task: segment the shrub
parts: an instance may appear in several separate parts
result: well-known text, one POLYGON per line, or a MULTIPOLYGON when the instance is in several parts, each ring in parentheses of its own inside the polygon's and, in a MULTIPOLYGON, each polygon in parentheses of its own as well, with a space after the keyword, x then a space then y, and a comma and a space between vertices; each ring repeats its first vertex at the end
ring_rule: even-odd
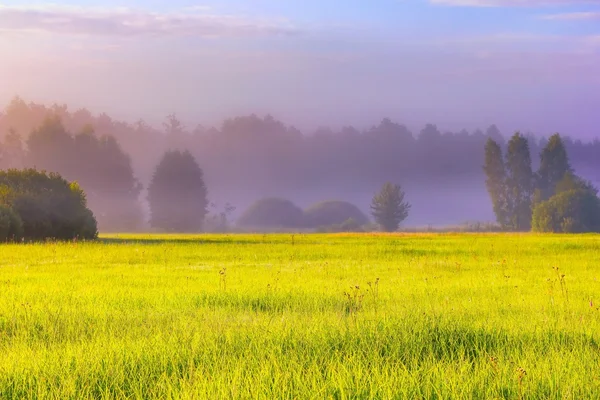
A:
POLYGON ((10 208, 22 219, 22 232, 25 239, 41 240, 49 238, 63 240, 78 238, 85 239, 92 239, 97 237, 97 225, 94 215, 87 207, 87 201, 84 193, 77 183, 69 183, 58 174, 42 172, 33 169, 0 171, 0 204, 10 208))
POLYGON ((360 226, 368 223, 369 221, 365 214, 354 205, 348 202, 331 200, 333 201, 324 201, 316 204, 308 208, 305 212, 305 221, 307 226, 313 227, 339 225, 349 220, 353 220, 354 223, 360 226))
POLYGON ((537 232, 572 233, 595 232, 600 232, 600 200, 592 191, 579 189, 577 190, 569 190, 555 195, 548 200, 537 204, 533 211, 532 226, 533 230, 537 232))
POLYGON ((238 226, 263 228, 298 228, 303 226, 304 216, 303 211, 289 200, 274 198, 267 198, 258 201, 249 207, 240 217, 237 222, 238 226))
POLYGON ((0 205, 0 241, 4 242, 9 241, 13 241, 22 238, 23 232, 23 223, 19 215, 10 208, 6 206, 0 205))

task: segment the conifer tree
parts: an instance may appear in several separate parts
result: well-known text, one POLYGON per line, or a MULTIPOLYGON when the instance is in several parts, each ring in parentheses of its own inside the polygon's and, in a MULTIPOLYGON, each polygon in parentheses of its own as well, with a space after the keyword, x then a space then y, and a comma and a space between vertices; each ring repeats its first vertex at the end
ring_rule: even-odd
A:
POLYGON ((486 174, 486 187, 492 201, 494 211, 497 221, 501 227, 506 228, 509 226, 509 213, 511 208, 508 196, 506 182, 506 173, 502 151, 498 143, 489 137, 485 147, 485 161, 484 170, 486 174))
POLYGON ((529 230, 531 226, 532 208, 532 199, 534 188, 534 178, 532 170, 530 152, 528 140, 518 132, 513 135, 508 144, 508 148, 506 158, 506 170, 507 174, 506 187, 508 210, 508 214, 509 228, 516 231, 525 231, 529 230))
POLYGON ((554 134, 549 139, 546 145, 543 149, 540 155, 540 166, 536 176, 537 186, 536 191, 535 202, 543 201, 547 200, 556 193, 556 185, 564 178, 567 173, 573 173, 572 169, 570 165, 566 149, 562 140, 559 134, 554 134))

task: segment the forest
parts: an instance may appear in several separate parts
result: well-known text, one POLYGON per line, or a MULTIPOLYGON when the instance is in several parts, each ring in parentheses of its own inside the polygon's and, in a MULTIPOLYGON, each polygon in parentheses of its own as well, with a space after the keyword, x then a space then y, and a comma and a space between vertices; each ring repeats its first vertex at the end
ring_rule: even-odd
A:
MULTIPOLYGON (((85 191, 89 206, 96 216, 100 229, 112 231, 137 231, 148 229, 146 194, 154 169, 166 150, 188 150, 202 168, 210 202, 208 213, 218 214, 233 204, 238 213, 263 197, 286 197, 303 207, 324 200, 347 200, 366 212, 374 192, 385 182, 401 182, 413 207, 407 223, 413 226, 458 224, 467 221, 492 221, 496 219, 486 188, 486 178, 483 170, 486 141, 491 138, 504 150, 512 132, 502 132, 493 124, 474 131, 448 132, 432 123, 424 125, 420 132, 412 132, 400 122, 385 118, 367 129, 347 126, 340 129, 320 128, 313 132, 303 132, 271 116, 248 115, 231 118, 216 127, 201 126, 187 127, 174 115, 167 116, 161 127, 154 127, 141 120, 134 123, 116 120, 105 114, 96 115, 85 109, 72 110, 66 105, 45 105, 28 102, 16 96, 0 113, 0 169, 33 167, 59 173, 70 181, 77 181, 85 191)), ((600 183, 600 140, 582 141, 569 136, 570 132, 561 132, 572 168, 578 175, 595 184, 600 183)), ((538 168, 538 155, 553 132, 538 136, 523 131, 529 143, 534 170, 538 168)))

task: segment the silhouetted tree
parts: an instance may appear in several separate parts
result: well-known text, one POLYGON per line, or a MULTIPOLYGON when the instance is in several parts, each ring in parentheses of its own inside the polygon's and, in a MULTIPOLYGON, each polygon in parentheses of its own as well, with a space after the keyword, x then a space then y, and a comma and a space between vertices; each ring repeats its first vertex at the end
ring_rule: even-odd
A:
POLYGON ((509 213, 513 206, 509 204, 509 197, 507 191, 506 173, 501 147, 490 137, 485 145, 485 161, 484 170, 486 174, 486 187, 492 202, 494 212, 498 223, 505 229, 509 224, 509 213))
POLYGON ((559 134, 554 134, 549 139, 547 143, 540 153, 540 165, 536 177, 537 188, 536 189, 535 202, 544 201, 548 199, 554 195, 557 183, 561 181, 566 174, 572 172, 565 146, 559 134))
POLYGON ((38 128, 31 132, 27 141, 29 164, 41 169, 59 173, 68 176, 73 169, 73 157, 75 153, 73 147, 73 139, 70 133, 68 133, 63 124, 61 118, 57 115, 52 115, 45 118, 43 122, 38 128))
POLYGON ((207 191, 202 170, 192 155, 187 151, 167 151, 156 168, 148 189, 148 198, 151 215, 151 226, 162 230, 176 232, 197 232, 201 230, 207 211, 208 202, 207 197, 207 191))
POLYGON ((524 231, 529 230, 531 226, 532 206, 532 197, 534 189, 534 179, 531 164, 531 157, 528 142, 526 138, 517 132, 513 135, 508 144, 508 149, 506 159, 507 182, 508 212, 508 219, 510 228, 517 231, 524 231))
POLYGON ((376 222, 380 225, 381 229, 387 232, 392 232, 398 230, 399 224, 408 217, 408 213, 411 207, 409 203, 404 201, 405 194, 399 185, 395 185, 389 182, 384 184, 380 191, 373 198, 371 206, 371 212, 376 222))
POLYGON ((505 144, 505 140, 504 138, 495 124, 492 124, 486 131, 486 136, 494 141, 499 145, 501 146, 505 144))

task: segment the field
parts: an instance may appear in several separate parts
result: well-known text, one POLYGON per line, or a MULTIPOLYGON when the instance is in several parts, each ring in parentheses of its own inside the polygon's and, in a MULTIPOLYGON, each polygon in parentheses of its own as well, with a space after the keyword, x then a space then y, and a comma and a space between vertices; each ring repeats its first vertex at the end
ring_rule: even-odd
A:
POLYGON ((472 235, 433 234, 413 235, 276 235, 140 236, 114 235, 93 243, 57 243, 0 246, 0 398, 132 398, 391 399, 507 398, 580 399, 599 398, 600 382, 600 236, 472 235))

